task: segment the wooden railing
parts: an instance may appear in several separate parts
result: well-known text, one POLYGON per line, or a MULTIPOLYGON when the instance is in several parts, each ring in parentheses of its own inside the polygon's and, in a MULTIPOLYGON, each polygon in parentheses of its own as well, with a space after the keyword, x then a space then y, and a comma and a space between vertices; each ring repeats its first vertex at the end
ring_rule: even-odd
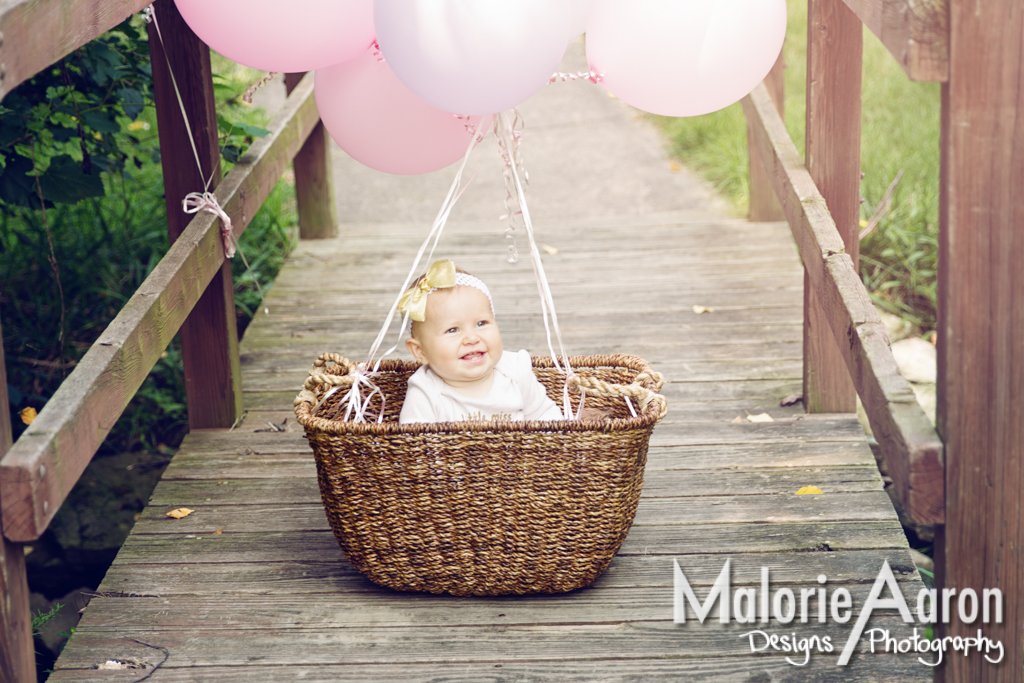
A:
POLYGON ((813 377, 805 377, 804 404, 810 412, 853 410, 847 386, 852 387, 860 397, 903 507, 914 523, 942 524, 945 515, 943 444, 895 363, 884 327, 856 270, 859 225, 861 16, 870 20, 872 29, 880 35, 911 35, 912 28, 925 20, 907 12, 897 12, 897 3, 848 0, 849 9, 837 0, 810 0, 808 18, 807 156, 813 156, 821 189, 790 139, 769 85, 781 96, 777 72, 742 101, 748 124, 750 155, 765 167, 751 176, 751 196, 775 195, 793 232, 810 290, 806 299, 819 304, 805 316, 805 374, 838 373, 835 379, 815 382, 813 377), (894 25, 898 16, 918 23, 894 25))
POLYGON ((1006 648, 1002 663, 994 667, 982 657, 945 658, 935 675, 938 681, 1021 681, 1024 646, 1020 626, 1024 619, 1024 506, 1019 505, 1024 444, 1024 284, 1019 255, 1024 251, 1020 186, 1024 155, 1024 15, 1016 0, 808 0, 806 164, 801 160, 781 118, 781 89, 777 70, 742 102, 748 123, 751 166, 751 217, 759 221, 784 216, 789 223, 805 268, 804 399, 808 411, 852 410, 852 389, 860 396, 901 502, 914 522, 935 525, 935 587, 954 591, 1000 589, 1006 611, 1000 623, 964 623, 956 617, 936 626, 936 636, 976 636, 977 627, 1006 648), (938 384, 937 430, 932 427, 894 361, 884 329, 857 273, 859 219, 861 35, 866 24, 913 80, 943 82, 940 148, 938 384))
MULTIPOLYGON (((191 427, 229 427, 240 412, 241 394, 232 284, 222 245, 220 219, 205 211, 191 218, 180 211, 183 196, 204 189, 168 73, 168 62, 176 75, 206 175, 221 178, 209 51, 183 23, 171 0, 158 0, 154 7, 161 23, 167 54, 151 29, 150 39, 171 248, 13 446, 2 351, 0 344, 0 523, 4 550, 0 555, 0 681, 35 681, 23 544, 38 539, 172 338, 181 333, 191 427)), ((336 228, 326 136, 314 102, 312 75, 289 74, 287 102, 269 126, 270 134, 253 145, 215 189, 217 200, 231 218, 234 236, 240 236, 294 158, 301 237, 332 237, 336 228)), ((25 0, 0 5, 0 96, 35 73, 113 27, 150 3, 137 0, 25 0)))

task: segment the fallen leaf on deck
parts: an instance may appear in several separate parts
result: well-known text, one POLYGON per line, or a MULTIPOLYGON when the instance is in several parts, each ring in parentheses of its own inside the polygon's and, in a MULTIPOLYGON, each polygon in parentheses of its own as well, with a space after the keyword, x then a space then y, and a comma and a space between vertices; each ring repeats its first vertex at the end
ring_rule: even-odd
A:
POLYGON ((670 170, 675 173, 679 173, 682 169, 681 165, 673 161, 670 165, 670 170))
POLYGON ((743 423, 746 421, 743 416, 738 416, 732 420, 731 419, 731 423, 743 423))
POLYGON ((35 408, 31 407, 27 407, 20 411, 20 416, 24 424, 29 425, 32 423, 37 416, 37 412, 35 408))
POLYGON ((695 314, 700 314, 713 312, 715 310, 712 308, 699 305, 694 305, 692 309, 695 314))
POLYGON ((798 392, 789 395, 784 398, 780 401, 780 406, 784 407, 794 405, 799 402, 802 402, 802 392, 798 392))
POLYGON ((774 422, 774 420, 769 414, 765 413, 754 415, 747 415, 746 420, 753 423, 763 423, 774 422))
POLYGON ((256 429, 255 428, 254 432, 284 432, 288 431, 287 424, 287 418, 281 423, 277 424, 267 421, 268 428, 256 429))
POLYGON ((820 494, 824 493, 821 489, 815 486, 805 486, 798 490, 795 495, 820 494))
POLYGON ((223 528, 221 528, 214 532, 214 534, 222 534, 223 532, 223 528))
POLYGON ((544 252, 550 255, 554 255, 559 253, 559 249, 546 244, 542 244, 541 246, 544 252))
POLYGON ((165 515, 176 519, 180 519, 187 516, 191 514, 194 510, 186 508, 179 508, 166 513, 165 515))
POLYGON ((147 668, 147 663, 135 658, 129 657, 119 659, 110 659, 94 667, 98 670, 124 670, 131 669, 135 670, 147 668))

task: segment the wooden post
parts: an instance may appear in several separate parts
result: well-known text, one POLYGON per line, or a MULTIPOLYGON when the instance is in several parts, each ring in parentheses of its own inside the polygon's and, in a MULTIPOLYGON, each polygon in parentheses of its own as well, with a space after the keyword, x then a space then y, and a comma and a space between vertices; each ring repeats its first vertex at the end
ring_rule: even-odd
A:
MULTIPOLYGON (((775 192, 770 172, 766 167, 756 146, 752 143, 751 122, 747 122, 748 131, 749 193, 749 210, 748 219, 755 222, 768 221, 782 221, 787 219, 775 192)), ((784 119, 784 73, 785 65, 784 56, 781 51, 779 57, 764 81, 779 114, 784 119)))
POLYGON ((1001 589, 1003 596, 1003 623, 962 623, 957 614, 938 630, 941 637, 975 635, 980 627, 987 638, 1001 641, 1006 653, 1000 665, 988 664, 981 655, 946 657, 935 680, 960 683, 1020 681, 1022 676, 1024 603, 1024 388, 1024 204, 1021 200, 1024 157, 1024 9, 1019 0, 950 0, 950 77, 942 92, 937 428, 946 446, 946 525, 936 542, 937 585, 961 592, 965 590, 1001 589))
MULTIPOLYGON (((31 616, 29 606, 29 595, 23 545, 9 541, 0 533, 0 636, 0 683, 20 683, 36 680, 35 661, 31 630, 31 616)), ((2 339, 2 328, 0 328, 0 459, 12 446, 12 435, 6 373, 2 339)))
MULTIPOLYGON (((333 190, 333 174, 329 150, 328 133, 320 121, 294 159, 293 166, 295 175, 296 195, 301 239, 331 238, 337 236, 337 214, 333 190)), ((289 95, 302 79, 304 73, 285 73, 285 82, 289 95)))
MULTIPOLYGON (((182 211, 182 200, 188 193, 204 191, 204 175, 210 179, 211 192, 221 178, 220 157, 209 49, 185 24, 172 0, 157 0, 154 5, 171 66, 191 128, 202 169, 200 173, 168 68, 168 63, 153 23, 148 29, 162 161, 169 233, 172 243, 182 233, 193 216, 182 211)), ((225 260, 219 274, 215 276, 180 330, 186 383, 190 428, 230 427, 241 412, 241 379, 235 311, 230 263, 225 260)))
MULTIPOLYGON (((824 198, 855 267, 858 261, 862 39, 862 23, 841 0, 808 0, 807 94, 805 159, 811 176, 824 198)), ((824 312, 805 272, 804 297, 804 366, 803 401, 808 412, 856 412, 855 389, 824 312)))

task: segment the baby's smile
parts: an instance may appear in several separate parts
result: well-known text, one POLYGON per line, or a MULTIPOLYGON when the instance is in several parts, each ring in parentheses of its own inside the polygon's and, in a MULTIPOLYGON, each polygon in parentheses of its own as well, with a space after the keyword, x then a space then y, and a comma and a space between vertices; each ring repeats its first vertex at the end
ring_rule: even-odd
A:
POLYGON ((475 287, 457 286, 436 291, 427 299, 425 320, 419 324, 416 335, 407 342, 407 346, 418 360, 427 364, 448 385, 463 393, 486 395, 491 386, 493 370, 503 355, 502 341, 487 296, 475 287))

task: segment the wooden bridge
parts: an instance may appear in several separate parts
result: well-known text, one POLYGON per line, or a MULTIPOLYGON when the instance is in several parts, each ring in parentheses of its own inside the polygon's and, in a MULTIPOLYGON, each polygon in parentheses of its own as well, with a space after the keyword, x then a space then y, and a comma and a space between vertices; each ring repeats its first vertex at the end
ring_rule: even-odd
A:
MULTIPOLYGON (((761 590, 766 567, 771 591, 851 593, 855 617, 886 561, 914 609, 921 583, 853 408, 854 392, 862 398, 899 499, 916 522, 939 524, 939 585, 1003 589, 1005 622, 983 627, 1007 648, 1003 665, 949 656, 939 675, 949 681, 1020 680, 1023 566, 1015 500, 1024 409, 1018 342, 1005 342, 1024 314, 1005 305, 1024 295, 1024 280, 1002 256, 978 269, 981 245, 1021 246, 1005 187, 1024 150, 1024 131, 993 117, 1017 96, 1005 74, 1024 65, 1018 52, 1024 20, 1007 0, 968 11, 956 0, 945 6, 900 0, 810 0, 807 168, 796 153, 777 112, 778 71, 744 101, 751 141, 753 222, 725 217, 706 206, 584 215, 538 202, 536 217, 560 320, 572 354, 635 352, 666 375, 670 414, 653 433, 641 507, 623 550, 593 586, 566 595, 467 599, 399 593, 376 587, 354 572, 337 547, 320 506, 312 454, 290 416, 290 404, 313 358, 326 349, 358 356, 375 332, 426 229, 423 221, 388 221, 382 211, 402 212, 398 201, 371 215, 345 214, 335 236, 329 153, 312 98, 311 79, 289 78, 290 96, 263 139, 216 189, 239 234, 293 157, 304 237, 239 346, 232 336, 230 292, 215 216, 201 215, 190 222, 169 209, 172 250, 0 464, 3 540, 0 679, 33 680, 22 545, 38 537, 171 337, 182 329, 191 430, 59 660, 51 680, 276 680, 653 680, 931 680, 934 671, 911 654, 871 653, 863 636, 848 667, 835 665, 856 620, 818 619, 816 597, 810 597, 809 622, 733 622, 673 623, 674 560, 702 600, 730 559, 732 588, 761 590), (855 271, 860 62, 861 22, 879 34, 913 78, 945 80, 942 327, 940 337, 940 418, 944 447, 896 369, 882 328, 855 271), (750 630, 830 639, 832 652, 813 650, 806 668, 801 654, 751 650, 750 630), (1003 311, 976 327, 965 291, 986 311, 1003 311), (998 507, 986 530, 974 508, 982 498, 998 507), (992 119, 996 131, 975 158, 975 136, 992 119), (963 176, 982 169, 971 159, 986 158, 986 190, 963 176), (780 398, 802 392, 805 406, 780 407, 780 398), (195 512, 175 521, 164 513, 182 506, 195 512), (97 670, 107 660, 144 668, 97 670), (803 486, 817 486, 821 494, 795 495, 803 486), (1005 43, 984 33, 996 25, 1005 43)), ((0 9, 3 92, 143 6, 146 2, 70 3, 53 41, 41 46, 25 27, 50 27, 56 2, 13 2, 0 9)), ((465 217, 450 224, 442 253, 490 282, 506 346, 544 353, 531 271, 502 262, 502 232, 465 217)), ((192 75, 186 98, 203 160, 217 166, 207 51, 178 20, 170 0, 157 0, 172 69, 192 75)), ((161 55, 153 62, 169 206, 200 185, 192 168, 161 55)), ((560 140, 582 122, 540 99, 534 130, 560 140)), ((402 182, 347 175, 337 191, 357 196, 401 191, 402 182)), ((870 624, 906 639, 914 627, 885 609, 870 624)), ((938 635, 972 633, 978 626, 954 621, 938 635)), ((606 124, 628 115, 605 97, 606 124)))

